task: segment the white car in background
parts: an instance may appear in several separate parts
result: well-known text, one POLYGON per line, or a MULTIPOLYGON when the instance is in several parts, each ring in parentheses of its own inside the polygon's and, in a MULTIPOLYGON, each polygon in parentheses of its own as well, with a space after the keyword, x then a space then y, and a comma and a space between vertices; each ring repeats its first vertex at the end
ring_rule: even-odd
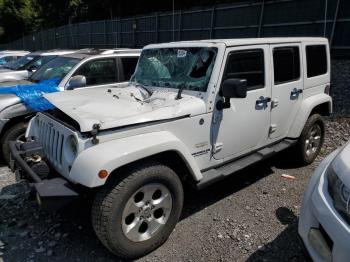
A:
POLYGON ((1 51, 0 54, 0 68, 1 68, 6 64, 10 62, 14 61, 28 54, 30 52, 26 51, 1 51))
MULTIPOLYGON (((50 51, 34 52, 27 55, 19 59, 5 65, 3 69, 0 69, 0 83, 15 81, 28 79, 31 75, 33 73, 39 68, 45 64, 58 56, 72 53, 77 50, 52 50, 50 51)), ((8 86, 14 85, 11 83, 6 83, 3 85, 8 86)))
POLYGON ((319 166, 316 170, 310 181, 304 196, 299 223, 299 233, 310 255, 314 261, 350 261, 350 142, 347 145, 335 151, 326 158, 319 166))

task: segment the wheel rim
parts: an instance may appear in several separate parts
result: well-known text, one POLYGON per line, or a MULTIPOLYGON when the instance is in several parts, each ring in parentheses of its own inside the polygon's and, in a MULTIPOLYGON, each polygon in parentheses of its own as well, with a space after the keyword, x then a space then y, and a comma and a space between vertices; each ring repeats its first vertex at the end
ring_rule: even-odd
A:
POLYGON ((305 145, 305 151, 307 156, 310 156, 316 154, 320 146, 321 142, 322 131, 320 126, 317 124, 315 124, 310 130, 308 133, 307 140, 306 138, 305 145))
POLYGON ((127 202, 122 214, 122 229, 125 236, 130 240, 134 242, 138 242, 145 241, 151 238, 164 227, 170 216, 172 210, 173 202, 172 196, 167 187, 162 184, 152 183, 144 186, 137 190, 127 202))

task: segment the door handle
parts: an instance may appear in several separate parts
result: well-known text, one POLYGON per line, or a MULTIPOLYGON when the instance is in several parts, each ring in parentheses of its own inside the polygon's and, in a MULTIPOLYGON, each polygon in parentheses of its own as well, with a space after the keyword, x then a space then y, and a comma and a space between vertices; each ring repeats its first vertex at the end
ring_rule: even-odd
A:
POLYGON ((304 90, 295 88, 291 91, 291 95, 290 95, 292 100, 296 99, 300 96, 298 95, 304 92, 302 91, 304 90))
POLYGON ((261 96, 257 101, 256 99, 256 108, 259 109, 267 107, 267 103, 271 102, 271 98, 269 97, 265 97, 261 96))

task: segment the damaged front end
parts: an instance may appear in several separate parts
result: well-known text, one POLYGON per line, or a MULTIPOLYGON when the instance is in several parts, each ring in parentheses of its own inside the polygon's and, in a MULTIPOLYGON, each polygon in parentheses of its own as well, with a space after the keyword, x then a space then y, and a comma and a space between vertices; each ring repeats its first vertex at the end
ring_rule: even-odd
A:
POLYGON ((79 196, 79 194, 71 183, 64 178, 55 176, 53 171, 51 171, 49 165, 46 160, 43 147, 37 141, 21 142, 11 141, 9 144, 11 153, 10 168, 16 174, 16 178, 20 180, 24 179, 28 181, 32 187, 34 193, 35 193, 38 204, 44 209, 50 209, 48 210, 58 209, 66 205, 79 196))

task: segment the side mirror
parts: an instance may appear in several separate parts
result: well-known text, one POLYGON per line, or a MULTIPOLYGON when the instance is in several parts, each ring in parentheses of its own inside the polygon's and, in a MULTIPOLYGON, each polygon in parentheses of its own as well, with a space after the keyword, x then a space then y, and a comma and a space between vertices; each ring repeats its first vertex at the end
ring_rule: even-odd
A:
POLYGON ((223 82, 222 87, 222 89, 221 89, 223 97, 228 98, 246 98, 247 94, 247 81, 244 79, 227 79, 223 82))
POLYGON ((86 86, 86 77, 82 75, 77 75, 72 77, 71 77, 68 83, 67 90, 73 90, 73 89, 86 86))
POLYGON ((221 100, 221 99, 217 102, 216 107, 218 110, 222 110, 226 108, 230 108, 230 99, 233 98, 246 98, 247 96, 247 83, 246 79, 226 79, 223 83, 221 87, 221 93, 225 100, 221 100))
POLYGON ((34 65, 30 66, 27 70, 31 73, 34 73, 37 69, 38 68, 34 65))

